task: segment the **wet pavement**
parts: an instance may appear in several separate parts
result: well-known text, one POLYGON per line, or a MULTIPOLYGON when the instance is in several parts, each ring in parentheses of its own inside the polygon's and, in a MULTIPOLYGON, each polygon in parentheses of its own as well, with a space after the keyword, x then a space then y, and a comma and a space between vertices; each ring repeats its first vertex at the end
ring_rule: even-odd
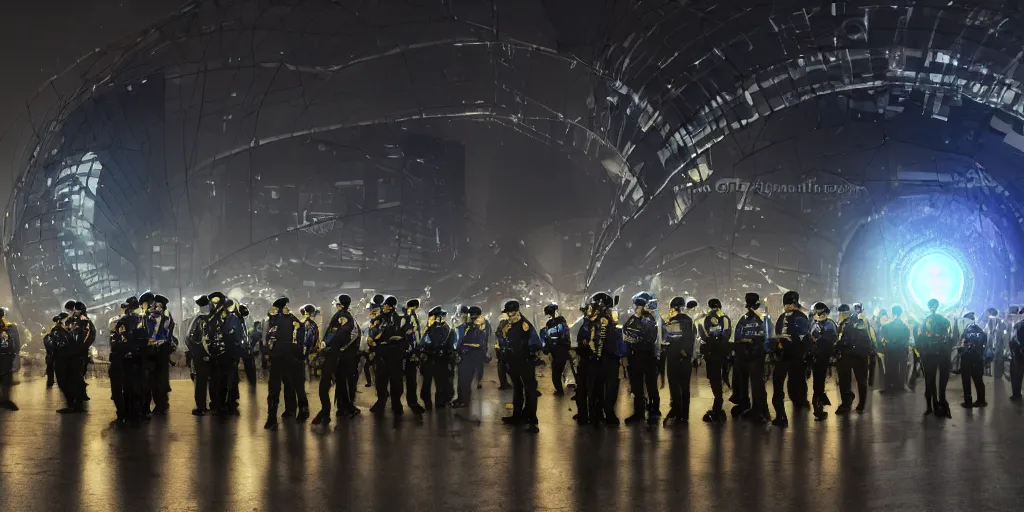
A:
MULTIPOLYGON (((62 510, 143 511, 156 510, 780 510, 1016 510, 1024 493, 1022 408, 1008 401, 1008 384, 987 379, 990 407, 967 412, 955 406, 951 421, 922 416, 924 397, 912 393, 891 397, 873 393, 865 414, 814 422, 809 415, 790 415, 791 427, 785 430, 730 421, 725 427, 710 427, 699 420, 711 402, 707 380, 695 377, 690 427, 671 430, 659 427, 579 428, 571 421, 575 404, 567 397, 552 397, 550 381, 542 377, 544 396, 539 399, 540 434, 512 431, 499 422, 512 392, 497 391, 492 366, 471 410, 430 412, 420 420, 408 412, 397 424, 389 413, 378 420, 365 410, 374 397, 371 389, 360 387, 364 415, 352 421, 333 422, 328 430, 287 421, 276 431, 264 431, 266 387, 242 393, 242 417, 226 420, 190 416, 192 387, 188 380, 174 380, 170 415, 122 432, 111 425, 114 414, 107 381, 90 379, 91 408, 86 415, 62 416, 53 412, 62 405, 58 389, 47 389, 42 379, 29 379, 14 388, 21 412, 0 411, 0 511, 62 510)), ((950 381, 950 401, 960 403, 959 378, 950 381)), ((306 385, 314 415, 319 408, 313 383, 306 385)), ((625 418, 628 401, 624 384, 618 407, 625 418)), ((836 388, 830 381, 829 395, 838 404, 836 388)))

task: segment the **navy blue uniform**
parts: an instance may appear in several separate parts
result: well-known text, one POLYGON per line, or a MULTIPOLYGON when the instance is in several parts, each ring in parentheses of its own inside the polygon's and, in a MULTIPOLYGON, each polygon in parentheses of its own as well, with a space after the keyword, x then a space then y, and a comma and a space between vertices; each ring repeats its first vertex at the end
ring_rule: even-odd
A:
POLYGON ((534 327, 524 318, 520 317, 519 321, 510 321, 503 326, 503 334, 508 344, 508 349, 505 355, 509 373, 513 387, 513 409, 512 416, 522 423, 536 425, 537 395, 536 362, 537 355, 542 349, 542 343, 534 327))
POLYGON ((194 398, 196 406, 194 414, 204 414, 208 409, 208 393, 212 367, 212 357, 208 350, 207 325, 209 318, 209 314, 202 314, 194 317, 186 339, 186 345, 194 373, 194 398))
MULTIPOLYGON (((275 312, 268 316, 266 323, 266 342, 270 357, 270 373, 268 387, 268 423, 276 423, 276 416, 283 384, 284 388, 286 412, 293 413, 288 409, 292 396, 299 400, 298 406, 301 411, 309 410, 305 392, 305 381, 303 373, 302 344, 305 338, 303 323, 291 313, 275 312)), ((228 319, 235 318, 234 315, 228 315, 228 319)), ((233 372, 237 374, 237 365, 233 372)))
POLYGON ((988 337, 984 330, 977 323, 970 323, 963 331, 961 335, 962 344, 961 367, 961 376, 965 399, 964 406, 982 406, 986 404, 986 391, 983 379, 985 359, 984 352, 988 344, 988 337), (972 402, 972 391, 971 386, 972 380, 976 389, 977 402, 972 402))
POLYGON ((397 415, 401 415, 404 411, 401 401, 404 385, 403 365, 408 342, 407 332, 403 328, 403 318, 394 311, 388 312, 382 311, 371 326, 369 332, 371 348, 375 355, 375 376, 377 396, 377 400, 372 410, 376 412, 382 412, 389 397, 391 402, 392 411, 397 415))
POLYGON ((660 397, 657 383, 658 369, 656 354, 658 339, 657 321, 651 314, 644 314, 640 316, 633 315, 627 320, 622 329, 622 335, 626 344, 630 384, 634 398, 634 412, 631 418, 641 420, 645 419, 645 412, 649 407, 652 413, 660 409, 660 397), (650 401, 649 405, 645 397, 645 388, 650 401))
POLYGON ((812 320, 809 336, 812 359, 812 373, 813 381, 812 406, 817 417, 824 417, 824 406, 830 404, 825 391, 825 382, 839 332, 838 324, 829 317, 822 320, 812 320))
POLYGON ((840 336, 836 346, 838 355, 837 368, 840 393, 842 402, 836 414, 849 409, 855 396, 852 390, 852 382, 851 375, 857 379, 859 398, 857 408, 862 411, 865 406, 868 390, 868 368, 874 344, 874 335, 869 323, 861 314, 853 314, 840 322, 839 327, 840 336))
POLYGON ((175 322, 167 315, 153 311, 145 319, 145 324, 148 340, 145 370, 145 386, 144 407, 147 413, 152 402, 154 414, 163 414, 167 412, 169 407, 168 396, 171 390, 169 377, 170 355, 177 350, 177 339, 173 336, 175 322))
POLYGON ((343 309, 336 312, 329 322, 323 338, 325 356, 318 390, 321 403, 321 411, 318 416, 322 416, 321 420, 328 419, 331 411, 330 390, 333 382, 336 386, 335 395, 339 404, 338 414, 353 414, 356 408, 352 401, 351 376, 356 373, 359 359, 359 346, 361 330, 348 310, 343 309))
POLYGON ((700 350, 704 356, 707 375, 714 397, 713 406, 711 411, 712 416, 719 417, 724 413, 722 408, 724 403, 723 396, 724 368, 729 350, 729 341, 732 336, 732 326, 731 319, 720 310, 714 310, 705 317, 699 328, 699 333, 702 343, 700 350))
POLYGON ((736 322, 734 338, 735 366, 735 383, 733 391, 736 405, 733 409, 733 417, 746 412, 747 417, 758 419, 768 419, 767 397, 764 380, 765 347, 769 339, 768 317, 757 311, 749 310, 736 322))
POLYGON ((422 344, 423 364, 424 379, 420 393, 420 397, 428 409, 434 404, 438 407, 443 407, 452 400, 454 393, 451 366, 454 359, 457 340, 456 331, 448 323, 441 321, 436 321, 427 328, 422 344), (433 397, 431 397, 431 387, 435 388, 433 397))
POLYGON ((665 362, 670 395, 670 411, 666 419, 672 418, 683 421, 688 421, 690 400, 690 379, 692 372, 692 362, 695 356, 696 336, 696 328, 692 318, 683 312, 669 318, 662 326, 662 336, 664 344, 662 352, 662 357, 665 362))
POLYGON ((609 423, 619 423, 614 409, 618 394, 619 382, 618 376, 620 360, 625 351, 625 344, 611 314, 605 312, 586 319, 581 325, 577 335, 577 353, 579 357, 579 366, 577 370, 577 420, 580 424, 597 423, 603 420, 609 423))
POLYGON ((881 337, 884 345, 886 368, 886 388, 890 390, 902 391, 907 380, 907 372, 911 332, 909 328, 900 317, 897 317, 881 328, 881 337))
MULTIPOLYGON (((482 326, 471 323, 465 323, 458 328, 458 350, 460 357, 458 368, 458 402, 469 405, 472 397, 472 388, 475 381, 482 377, 483 367, 487 360, 489 339, 491 334, 489 323, 485 322, 482 326)), ((506 359, 509 354, 505 354, 506 359)))
POLYGON ((548 320, 542 332, 545 353, 550 354, 552 361, 552 372, 551 377, 556 396, 564 393, 563 386, 563 375, 570 356, 570 343, 571 335, 568 324, 564 317, 558 316, 548 320))
POLYGON ((801 310, 785 311, 776 321, 774 347, 776 358, 773 374, 773 396, 772 403, 776 413, 776 419, 787 419, 784 407, 785 395, 787 390, 795 408, 808 407, 806 375, 806 359, 808 348, 806 340, 810 327, 808 317, 801 310))

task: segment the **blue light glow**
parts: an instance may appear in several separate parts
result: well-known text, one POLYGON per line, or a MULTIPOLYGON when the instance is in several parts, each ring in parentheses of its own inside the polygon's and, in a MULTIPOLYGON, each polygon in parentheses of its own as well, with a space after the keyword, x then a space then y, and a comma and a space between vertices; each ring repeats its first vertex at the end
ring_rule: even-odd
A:
POLYGON ((935 298, 944 306, 951 306, 958 303, 962 300, 966 281, 964 270, 956 258, 944 251, 933 251, 924 255, 912 264, 906 281, 907 291, 916 304, 924 307, 930 298, 935 298))

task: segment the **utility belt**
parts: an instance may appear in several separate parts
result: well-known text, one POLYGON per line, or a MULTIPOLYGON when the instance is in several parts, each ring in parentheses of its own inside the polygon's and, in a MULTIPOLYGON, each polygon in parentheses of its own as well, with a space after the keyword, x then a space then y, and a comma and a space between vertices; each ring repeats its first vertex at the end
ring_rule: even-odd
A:
POLYGON ((627 343, 627 349, 629 355, 655 353, 655 344, 646 342, 636 342, 634 343, 627 343))

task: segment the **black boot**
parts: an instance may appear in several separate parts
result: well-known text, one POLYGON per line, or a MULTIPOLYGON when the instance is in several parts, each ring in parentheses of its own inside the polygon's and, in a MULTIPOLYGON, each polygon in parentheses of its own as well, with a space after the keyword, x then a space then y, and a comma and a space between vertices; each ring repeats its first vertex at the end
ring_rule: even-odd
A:
POLYGON ((645 418, 643 413, 635 413, 624 420, 625 424, 630 425, 644 422, 645 418))
POLYGON ((772 421, 772 425, 785 428, 788 427, 788 417, 784 415, 777 415, 777 417, 772 421))
POLYGON ((268 404, 268 417, 263 429, 276 429, 278 425, 277 412, 278 405, 275 401, 268 404))
POLYGON ((311 423, 313 425, 319 425, 322 423, 330 424, 330 416, 329 412, 321 410, 314 418, 311 423))
POLYGON ((304 422, 308 419, 310 415, 309 411, 308 406, 300 406, 298 415, 296 417, 296 421, 300 423, 304 422))

